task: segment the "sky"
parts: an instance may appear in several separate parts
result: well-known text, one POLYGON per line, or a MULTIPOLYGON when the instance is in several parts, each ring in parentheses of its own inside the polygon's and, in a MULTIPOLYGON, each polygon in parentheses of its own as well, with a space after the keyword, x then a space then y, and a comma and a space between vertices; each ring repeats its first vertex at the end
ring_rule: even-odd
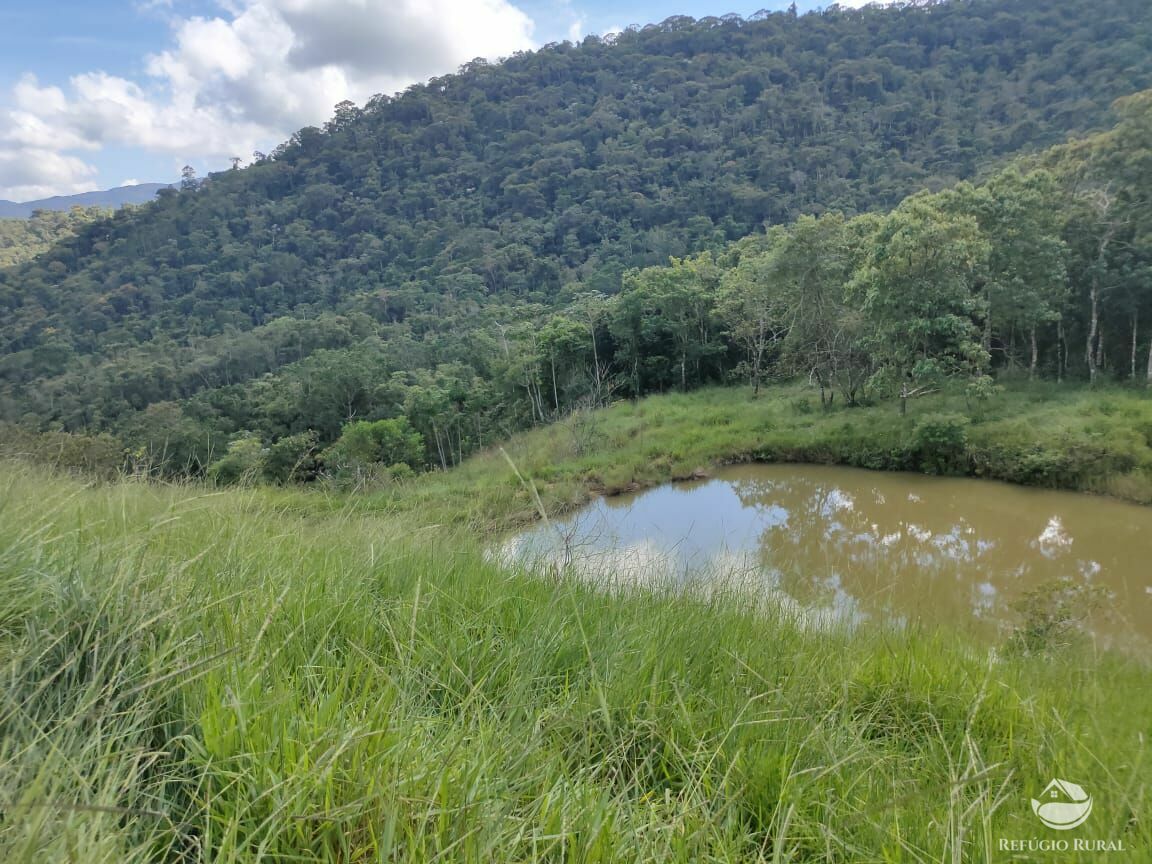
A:
MULTIPOLYGON (((227 168, 232 155, 250 159, 253 150, 269 151, 302 126, 323 124, 337 102, 348 99, 362 105, 374 94, 399 92, 412 83, 457 70, 462 63, 479 56, 494 59, 551 42, 609 32, 682 14, 699 17, 785 8, 787 0, 400 0, 4 0, 0 7, 0 199, 23 201, 144 182, 176 180, 183 165, 191 165, 200 173, 227 168)), ((800 11, 824 4, 818 0, 797 0, 800 11)), ((841 5, 861 6, 865 0, 841 0, 841 5)))

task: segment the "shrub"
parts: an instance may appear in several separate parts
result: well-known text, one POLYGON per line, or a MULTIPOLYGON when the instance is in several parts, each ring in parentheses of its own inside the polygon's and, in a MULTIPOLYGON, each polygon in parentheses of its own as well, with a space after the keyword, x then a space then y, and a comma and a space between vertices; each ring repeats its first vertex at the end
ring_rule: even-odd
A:
POLYGON ((339 440, 323 453, 322 460, 325 467, 335 475, 361 475, 374 472, 369 470, 376 466, 396 466, 402 462, 410 468, 423 464, 424 442, 420 433, 412 429, 406 417, 386 420, 353 422, 345 426, 339 440))
POLYGON ((107 433, 91 435, 52 431, 38 433, 15 425, 0 424, 0 455, 26 459, 66 471, 93 476, 108 480, 116 478, 125 466, 126 456, 124 442, 107 433))
POLYGON ((248 433, 243 433, 240 437, 229 443, 226 455, 209 466, 207 473, 209 478, 222 485, 230 485, 243 482, 249 482, 261 474, 266 452, 260 439, 248 433))
POLYGON ((992 377, 985 375, 980 375, 968 383, 965 389, 965 400, 971 411, 974 403, 982 419, 984 412, 994 396, 1004 392, 1003 386, 997 385, 992 377))
POLYGON ((912 449, 919 469, 930 474, 949 474, 964 473, 967 465, 967 452, 969 421, 966 417, 954 414, 929 414, 920 419, 913 431, 912 449))
POLYGON ((315 479, 318 469, 317 443, 318 437, 314 431, 309 431, 281 438, 269 447, 263 465, 263 475, 265 479, 275 483, 304 482, 315 479))
POLYGON ((393 480, 405 480, 413 477, 415 473, 412 467, 408 463, 401 462, 393 464, 388 467, 388 471, 393 480))
POLYGON ((798 397, 790 401, 789 406, 794 413, 801 416, 813 413, 813 405, 811 400, 806 397, 798 397))

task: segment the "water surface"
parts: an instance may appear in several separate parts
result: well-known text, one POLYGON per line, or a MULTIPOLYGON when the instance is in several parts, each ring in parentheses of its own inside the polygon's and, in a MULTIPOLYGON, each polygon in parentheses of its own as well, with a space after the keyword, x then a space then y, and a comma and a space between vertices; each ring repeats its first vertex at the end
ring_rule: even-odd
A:
POLYGON ((1067 596, 1076 612, 1083 589, 1092 589, 1097 609, 1082 624, 1101 645, 1146 653, 1152 644, 1152 508, 1081 494, 1031 489, 979 480, 942 478, 825 466, 747 465, 723 468, 711 479, 665 486, 635 494, 599 499, 571 517, 533 528, 507 541, 502 551, 506 557, 615 583, 691 583, 697 586, 734 581, 821 620, 968 625, 1000 636, 1022 620, 1014 604, 1030 592, 1034 600, 1067 596))

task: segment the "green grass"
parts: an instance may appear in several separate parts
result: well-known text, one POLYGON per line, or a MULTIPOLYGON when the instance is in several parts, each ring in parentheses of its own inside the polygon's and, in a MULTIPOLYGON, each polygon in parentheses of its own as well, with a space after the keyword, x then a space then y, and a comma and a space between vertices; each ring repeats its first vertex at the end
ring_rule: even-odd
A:
MULTIPOLYGON (((746 388, 722 388, 650 397, 637 403, 623 402, 515 436, 502 447, 535 486, 549 515, 571 510, 597 494, 632 490, 686 477, 727 463, 751 461, 813 462, 889 470, 925 470, 923 454, 916 452, 916 425, 928 416, 958 417, 967 422, 967 444, 954 472, 1026 484, 1112 495, 1139 503, 1152 503, 1152 394, 1122 387, 1095 391, 1053 384, 1021 382, 984 402, 968 404, 962 393, 943 393, 910 402, 907 416, 901 416, 892 402, 869 407, 822 409, 810 388, 797 385, 774 388, 755 400, 746 388)), ((437 523, 467 526, 481 535, 540 518, 533 494, 512 473, 503 454, 495 449, 472 458, 459 468, 359 495, 353 500, 287 491, 282 497, 307 511, 348 506, 394 513, 410 512, 437 523)))
MULTIPOLYGON (((499 454, 487 454, 454 471, 360 497, 294 491, 86 483, 6 462, 0 490, 0 861, 9 862, 657 862, 943 862, 1047 860, 1045 854, 999 852, 999 838, 1056 838, 1032 816, 1029 800, 1055 775, 1082 784, 1096 799, 1092 817, 1075 836, 1121 840, 1131 852, 1110 860, 1149 860, 1152 839, 1148 717, 1152 715, 1152 671, 1140 661, 1076 649, 1032 657, 991 650, 950 632, 820 631, 740 596, 682 597, 651 591, 599 591, 576 580, 548 580, 498 568, 483 556, 482 532, 530 517, 535 504, 499 454)), ((919 404, 902 420, 890 406, 830 413, 798 407, 799 390, 751 403, 741 391, 714 391, 614 407, 591 421, 595 435, 554 426, 510 441, 507 452, 539 488, 546 508, 569 507, 594 490, 650 483, 727 459, 896 453, 924 413, 962 410, 962 399, 919 404)), ((1135 394, 1009 393, 969 429, 972 453, 1013 446, 1013 433, 1043 456, 1065 443, 1098 442, 1112 471, 1099 482, 1145 477, 1147 441, 1128 433, 1152 415, 1152 404, 1135 394)), ((1067 852, 1050 860, 1098 861, 1098 854, 1067 852)))

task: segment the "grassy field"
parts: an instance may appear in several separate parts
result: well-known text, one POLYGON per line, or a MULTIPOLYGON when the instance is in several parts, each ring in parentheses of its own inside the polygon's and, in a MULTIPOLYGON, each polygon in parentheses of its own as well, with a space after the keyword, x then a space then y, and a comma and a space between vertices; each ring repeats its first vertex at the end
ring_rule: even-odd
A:
MULTIPOLYGON (((637 403, 622 402, 601 411, 579 413, 553 425, 515 436, 498 449, 478 455, 451 472, 422 476, 416 482, 361 494, 353 500, 334 496, 327 506, 418 512, 421 518, 466 525, 480 534, 539 519, 539 506, 529 488, 510 471, 506 455, 534 485, 547 512, 558 514, 581 504, 594 494, 622 492, 688 477, 721 464, 746 461, 813 462, 879 469, 974 475, 1024 484, 1105 494, 1140 503, 1152 503, 1152 393, 1122 388, 1092 391, 1046 383, 1020 383, 982 402, 968 402, 961 393, 943 393, 910 402, 906 417, 893 404, 823 410, 809 387, 777 387, 755 400, 746 388, 723 388, 650 397, 637 403), (939 429, 958 430, 962 441, 940 441, 939 429)), ((320 505, 315 495, 296 496, 302 509, 313 512, 320 505)))
MULTIPOLYGON (((1098 852, 1002 851, 1000 841, 1074 837, 1121 842, 1128 851, 1107 860, 1142 861, 1152 858, 1152 757, 1148 749, 1152 672, 1143 662, 1079 649, 1021 655, 945 632, 819 631, 739 595, 699 598, 593 587, 498 569, 482 554, 484 533, 529 518, 536 509, 529 478, 547 511, 571 506, 592 491, 647 484, 733 458, 799 458, 905 468, 926 457, 915 430, 928 418, 968 411, 961 398, 918 403, 904 419, 890 406, 825 414, 799 389, 754 402, 734 390, 650 399, 519 437, 506 446, 523 482, 496 452, 452 472, 357 496, 281 490, 86 483, 13 462, 4 465, 0 488, 0 861, 16 864, 160 861, 403 862, 817 862, 1098 861, 1098 852), (1053 832, 1036 821, 1029 802, 1055 775, 1082 785, 1095 797, 1090 821, 1075 832, 1053 832)), ((962 466, 1004 477, 997 465, 1031 456, 1042 481, 1140 497, 1148 490, 1150 402, 1138 395, 1026 392, 997 397, 965 429, 962 466)))

